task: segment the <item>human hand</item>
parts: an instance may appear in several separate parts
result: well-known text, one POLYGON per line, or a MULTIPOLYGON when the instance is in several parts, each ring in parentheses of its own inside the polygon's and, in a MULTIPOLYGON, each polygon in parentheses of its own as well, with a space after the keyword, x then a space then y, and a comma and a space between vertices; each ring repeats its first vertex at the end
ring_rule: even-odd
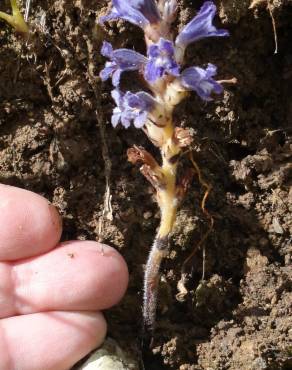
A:
POLYGON ((106 322, 99 310, 106 309, 119 301, 125 292, 128 281, 128 271, 124 260, 113 248, 90 241, 72 241, 58 244, 62 228, 59 216, 55 208, 42 197, 29 191, 0 184, 0 370, 64 370, 69 368, 90 351, 101 344, 106 334, 106 322))

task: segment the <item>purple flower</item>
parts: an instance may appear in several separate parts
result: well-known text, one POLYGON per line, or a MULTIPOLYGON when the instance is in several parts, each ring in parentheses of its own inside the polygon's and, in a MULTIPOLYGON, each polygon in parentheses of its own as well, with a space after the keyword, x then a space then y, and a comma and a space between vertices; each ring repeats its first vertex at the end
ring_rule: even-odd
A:
POLYGON ((206 69, 198 67, 191 67, 186 69, 182 72, 180 80, 183 86, 188 90, 192 90, 196 91, 199 96, 205 101, 209 101, 213 100, 211 96, 212 93, 219 94, 223 93, 223 87, 216 81, 212 77, 217 74, 217 67, 214 65, 209 63, 206 69))
POLYGON ((161 19, 155 0, 112 0, 112 8, 110 13, 100 18, 99 21, 102 24, 107 21, 120 18, 128 21, 144 29, 147 25, 152 24, 158 23, 161 19))
POLYGON ((163 77, 167 73, 174 76, 179 76, 180 72, 179 67, 174 58, 174 47, 172 42, 161 38, 157 44, 152 44, 148 49, 148 57, 149 61, 146 65, 144 74, 146 79, 149 83, 153 83, 158 79, 163 77))
POLYGON ((135 94, 128 91, 123 95, 118 89, 112 90, 112 96, 117 106, 114 108, 111 122, 114 128, 120 123, 127 129, 133 121, 135 127, 139 128, 143 127, 147 120, 148 114, 150 112, 155 108, 156 102, 154 98, 149 94, 141 91, 135 94))
POLYGON ((228 31, 224 29, 217 29, 212 23, 217 9, 215 4, 211 1, 206 1, 202 6, 199 11, 197 15, 185 26, 176 39, 176 45, 183 48, 187 47, 191 43, 203 38, 214 36, 219 37, 226 36, 230 35, 228 31))
POLYGON ((147 62, 147 58, 141 54, 129 49, 119 49, 113 50, 112 46, 109 42, 104 42, 101 50, 101 54, 106 57, 110 59, 110 61, 105 63, 105 67, 100 73, 100 78, 104 81, 111 77, 112 77, 112 82, 115 87, 119 85, 120 79, 122 72, 127 71, 141 70, 147 62))

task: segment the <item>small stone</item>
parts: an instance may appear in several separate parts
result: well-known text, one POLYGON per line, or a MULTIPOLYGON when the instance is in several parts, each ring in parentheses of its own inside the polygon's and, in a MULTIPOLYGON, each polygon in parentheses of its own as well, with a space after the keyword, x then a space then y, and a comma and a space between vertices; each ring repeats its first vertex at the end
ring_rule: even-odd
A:
POLYGON ((108 338, 104 343, 102 347, 96 350, 89 358, 86 363, 80 366, 77 370, 137 370, 139 367, 138 363, 120 348, 116 342, 112 339, 108 338))
POLYGON ((273 220, 273 226, 275 233, 279 234, 283 234, 284 232, 282 226, 281 226, 277 217, 274 217, 273 220))
POLYGON ((266 238, 262 237, 261 239, 260 237, 259 243, 261 247, 265 247, 269 244, 269 240, 266 238))
POLYGON ((147 220, 151 218, 153 216, 151 211, 146 211, 145 213, 144 211, 143 217, 146 221, 147 220))

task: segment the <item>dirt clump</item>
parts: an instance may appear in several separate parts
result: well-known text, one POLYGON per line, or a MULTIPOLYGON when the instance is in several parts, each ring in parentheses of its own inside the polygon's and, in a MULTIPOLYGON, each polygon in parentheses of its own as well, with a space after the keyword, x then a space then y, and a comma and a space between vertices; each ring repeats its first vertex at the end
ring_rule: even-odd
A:
MULTIPOLYGON (((205 244, 206 254, 203 260, 202 247, 197 247, 209 226, 209 220, 200 208, 204 190, 196 178, 179 212, 168 255, 163 265, 155 342, 144 360, 145 369, 214 370, 292 369, 291 296, 291 242, 292 220, 291 134, 292 112, 291 92, 292 78, 292 4, 290 0, 270 1, 277 29, 278 54, 274 55, 275 46, 271 16, 264 3, 250 10, 250 1, 218 0, 219 20, 230 32, 230 38, 203 40, 187 50, 187 64, 204 65, 209 62, 218 65, 219 79, 237 78, 237 84, 227 86, 222 97, 206 105, 193 94, 175 110, 176 125, 191 127, 195 136, 194 155, 204 178, 213 187, 207 202, 208 211, 214 219, 214 227, 205 244), (194 257, 186 267, 186 294, 182 300, 176 299, 184 261, 195 248, 194 257)), ((130 282, 127 294, 121 304, 106 313, 110 336, 142 361, 137 334, 141 327, 141 312, 143 269, 159 219, 153 191, 139 173, 126 159, 126 149, 134 144, 152 148, 140 130, 113 129, 109 123, 113 106, 110 83, 102 83, 97 75, 105 62, 99 52, 104 38, 118 47, 128 47, 143 52, 142 33, 133 26, 123 22, 103 29, 96 25, 97 16, 106 12, 108 1, 79 0, 69 1, 61 0, 40 1, 33 3, 30 19, 34 32, 26 44, 1 22, 0 55, 0 181, 37 192, 45 196, 57 206, 64 219, 63 239, 87 239, 100 240, 117 248, 124 256, 129 266, 130 282), (106 183, 105 142, 108 150, 112 218, 104 218, 106 183)), ((179 22, 173 26, 180 29, 195 13, 202 3, 186 0, 179 2, 179 22)), ((125 83, 132 85, 136 80, 125 78, 125 83)), ((186 157, 183 166, 192 166, 186 157)), ((1 2, 1 10, 6 10, 1 2)))

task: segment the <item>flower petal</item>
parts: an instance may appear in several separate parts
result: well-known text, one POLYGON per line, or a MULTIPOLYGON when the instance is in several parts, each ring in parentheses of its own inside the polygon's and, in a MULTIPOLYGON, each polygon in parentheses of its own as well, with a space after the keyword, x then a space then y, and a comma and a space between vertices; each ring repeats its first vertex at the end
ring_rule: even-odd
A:
POLYGON ((216 75, 217 73, 217 66, 213 65, 214 64, 209 63, 206 69, 206 73, 207 77, 212 77, 216 75))
POLYGON ((144 29, 148 24, 154 24, 160 21, 160 15, 154 0, 112 0, 113 6, 111 12, 107 15, 100 18, 99 21, 102 24, 107 21, 115 19, 123 19, 128 21, 144 29))
POLYGON ((152 83, 154 82, 161 77, 161 71, 160 69, 156 67, 156 65, 155 61, 149 61, 146 66, 144 72, 144 76, 146 80, 150 83, 152 83))
POLYGON ((157 103, 155 99, 149 94, 145 92, 139 92, 135 94, 128 91, 123 95, 118 89, 112 90, 112 96, 116 102, 117 106, 113 111, 112 120, 112 124, 115 128, 119 122, 127 129, 133 121, 135 127, 140 128, 144 125, 147 120, 148 114, 150 112, 154 109, 157 103))
MULTIPOLYGON (((143 14, 146 19, 152 24, 157 23, 160 19, 160 15, 155 0, 124 0, 124 2, 127 2, 134 9, 136 9, 143 14)), ((118 2, 118 0, 113 0, 114 2, 118 2)))
POLYGON ((148 51, 148 56, 152 58, 155 58, 159 56, 160 55, 160 51, 158 46, 157 44, 153 44, 149 46, 148 51))
POLYGON ((131 119, 132 117, 130 115, 123 113, 121 117, 121 121, 122 125, 126 128, 129 128, 131 123, 131 119))
POLYGON ((117 106, 120 106, 122 100, 122 96, 121 92, 117 89, 113 89, 115 90, 112 90, 111 95, 115 102, 117 106))
POLYGON ((113 9, 107 14, 108 15, 102 16, 98 19, 98 23, 102 25, 104 25, 105 22, 109 22, 109 21, 118 19, 119 18, 119 14, 117 10, 115 8, 111 8, 113 9))
POLYGON ((106 62, 105 68, 101 70, 99 75, 102 81, 105 81, 111 77, 116 68, 116 65, 114 63, 110 62, 108 62, 107 64, 106 62))
POLYGON ((202 6, 199 11, 197 15, 185 26, 176 39, 176 46, 184 48, 191 43, 192 43, 203 38, 214 36, 219 37, 229 36, 229 32, 224 29, 217 29, 212 23, 217 9, 215 4, 211 1, 206 1, 202 6))
POLYGON ((216 81, 212 78, 216 73, 216 66, 209 64, 207 68, 205 69, 198 67, 191 67, 184 70, 181 75, 181 82, 184 87, 188 90, 193 90, 197 92, 197 93, 203 100, 207 101, 214 100, 211 96, 212 93, 221 94, 223 91, 223 87, 216 81))
POLYGON ((147 63, 147 58, 143 55, 133 50, 128 49, 124 48, 120 48, 122 49, 117 49, 113 51, 111 58, 116 61, 116 62, 120 67, 123 70, 135 70, 139 69, 144 66, 143 65, 147 63))
POLYGON ((111 118, 111 123, 114 128, 117 128, 115 127, 119 124, 121 116, 120 113, 113 113, 112 117, 111 118))
POLYGON ((168 54, 168 56, 173 56, 174 54, 174 46, 172 41, 166 40, 162 38, 160 38, 159 42, 159 46, 161 50, 162 51, 168 54))
POLYGON ((134 120, 134 126, 137 128, 142 128, 146 122, 147 120, 148 112, 141 112, 134 120))
POLYGON ((116 69, 112 74, 112 83, 114 87, 117 87, 119 85, 122 72, 122 70, 120 69, 116 69))
POLYGON ((100 53, 101 51, 101 55, 105 56, 103 57, 111 58, 112 52, 113 52, 113 48, 111 44, 109 42, 105 41, 104 40, 100 53))
POLYGON ((152 110, 157 103, 155 99, 149 94, 145 92, 141 91, 135 94, 129 93, 127 97, 128 104, 130 107, 142 110, 149 112, 152 110))
POLYGON ((168 69, 168 73, 176 77, 179 77, 180 75, 180 67, 178 65, 174 64, 173 64, 169 66, 168 69))
POLYGON ((176 61, 174 55, 174 51, 175 53, 173 42, 170 41, 163 38, 160 38, 157 44, 151 45, 148 49, 148 58, 149 60, 145 67, 144 74, 145 79, 150 83, 153 83, 160 78, 163 78, 167 74, 175 76, 179 76, 179 67, 176 61))
POLYGON ((119 86, 120 79, 122 72, 127 71, 139 70, 143 68, 147 61, 147 58, 141 54, 129 49, 124 48, 113 50, 112 46, 109 42, 104 42, 101 51, 102 54, 110 59, 110 62, 107 62, 105 66, 106 68, 101 71, 100 77, 105 80, 112 76, 112 82, 115 87, 119 86))

